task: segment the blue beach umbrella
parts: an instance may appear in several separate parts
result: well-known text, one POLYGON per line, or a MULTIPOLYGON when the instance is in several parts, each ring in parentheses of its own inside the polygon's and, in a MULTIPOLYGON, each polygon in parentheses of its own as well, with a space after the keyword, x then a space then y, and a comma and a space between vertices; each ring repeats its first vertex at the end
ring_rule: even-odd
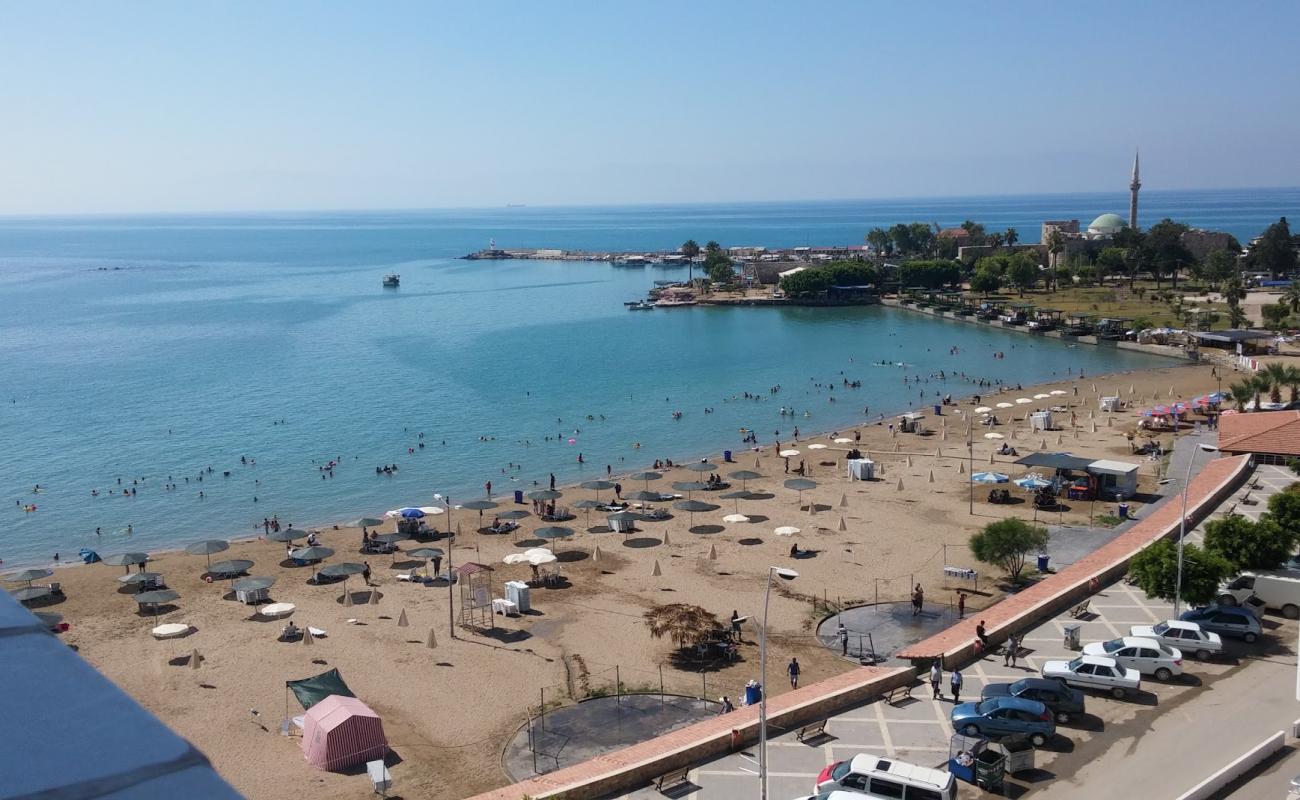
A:
POLYGON ((1013 482, 1022 489, 1031 490, 1035 490, 1045 488, 1052 485, 1051 482, 1044 479, 1038 476, 1028 476, 1017 480, 1013 482))
POLYGON ((1005 474, 994 472, 979 472, 972 475, 972 481, 977 483, 992 484, 1008 483, 1009 476, 1005 474))
POLYGON ((399 509, 399 514, 402 518, 409 519, 419 519, 424 517, 425 513, 418 508, 410 507, 399 509))

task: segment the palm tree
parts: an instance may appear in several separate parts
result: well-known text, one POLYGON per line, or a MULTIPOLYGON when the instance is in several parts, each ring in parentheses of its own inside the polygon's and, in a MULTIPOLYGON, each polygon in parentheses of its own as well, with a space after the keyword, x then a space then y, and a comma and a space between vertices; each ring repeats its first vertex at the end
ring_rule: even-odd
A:
POLYGON ((1300 401, 1300 368, 1292 366, 1286 366, 1283 382, 1289 389, 1289 403, 1294 404, 1300 401))
POLYGON ((1228 319, 1230 327, 1234 329, 1238 329, 1244 326, 1248 322, 1248 317, 1246 313, 1239 305, 1234 304, 1229 306, 1228 311, 1228 319))
POLYGON ((1234 402, 1236 403, 1238 412, 1244 412, 1246 404, 1251 401, 1255 391, 1251 381, 1249 379, 1242 382, 1234 383, 1229 386, 1229 391, 1234 402))
POLYGON ((1014 247, 1019 240, 1018 231, 1013 227, 1008 227, 1003 236, 1005 243, 1007 247, 1014 247))
POLYGON ((1289 378, 1288 367, 1280 363, 1275 362, 1268 364, 1257 373, 1257 379, 1263 380, 1266 384, 1271 403, 1281 404, 1281 390, 1289 378))
POLYGON ((1263 393, 1271 391, 1272 387, 1272 381, 1265 375, 1260 372, 1248 380, 1253 388, 1254 411, 1258 411, 1262 410, 1261 397, 1263 393))

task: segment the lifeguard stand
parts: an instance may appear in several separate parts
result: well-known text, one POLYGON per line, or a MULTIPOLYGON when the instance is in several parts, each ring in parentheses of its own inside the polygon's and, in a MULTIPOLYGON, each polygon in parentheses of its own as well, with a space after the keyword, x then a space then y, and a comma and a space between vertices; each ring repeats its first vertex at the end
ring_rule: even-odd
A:
POLYGON ((493 597, 492 580, 493 569, 486 565, 474 562, 468 562, 455 568, 457 583, 460 589, 461 625, 466 628, 475 629, 494 629, 495 623, 492 602, 493 597))

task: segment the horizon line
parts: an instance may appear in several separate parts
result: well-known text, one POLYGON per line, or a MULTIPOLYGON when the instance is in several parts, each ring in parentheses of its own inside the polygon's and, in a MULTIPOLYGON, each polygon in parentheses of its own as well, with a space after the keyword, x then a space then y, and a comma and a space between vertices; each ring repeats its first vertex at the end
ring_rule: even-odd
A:
MULTIPOLYGON (((834 197, 809 199, 656 201, 601 203, 503 203, 491 205, 456 206, 452 205, 348 207, 215 209, 180 211, 154 210, 49 212, 0 212, 0 220, 91 218, 170 217, 258 215, 284 215, 406 213, 543 209, 600 209, 711 206, 747 206, 817 204, 866 202, 910 202, 940 200, 968 200, 1073 196, 1092 196, 1125 195, 1129 191, 1125 189, 1045 192, 937 195, 906 195, 887 197, 834 197)), ((1147 195, 1186 192, 1223 192, 1300 190, 1298 185, 1275 185, 1269 186, 1196 187, 1145 189, 1147 195)))

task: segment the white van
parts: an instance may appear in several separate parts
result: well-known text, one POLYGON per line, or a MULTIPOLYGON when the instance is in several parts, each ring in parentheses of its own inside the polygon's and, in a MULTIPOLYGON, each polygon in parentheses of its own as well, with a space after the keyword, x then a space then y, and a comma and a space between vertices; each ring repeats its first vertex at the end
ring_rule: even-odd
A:
POLYGON ((1300 575, 1279 571, 1242 572, 1237 578, 1222 585, 1217 599, 1220 605, 1261 607, 1279 611, 1288 619, 1300 619, 1300 575))
POLYGON ((955 800, 957 796, 956 781, 953 775, 947 771, 919 766, 900 761, 861 753, 851 759, 834 763, 824 769, 817 778, 813 791, 824 792, 841 788, 853 791, 862 797, 910 800, 955 800))

